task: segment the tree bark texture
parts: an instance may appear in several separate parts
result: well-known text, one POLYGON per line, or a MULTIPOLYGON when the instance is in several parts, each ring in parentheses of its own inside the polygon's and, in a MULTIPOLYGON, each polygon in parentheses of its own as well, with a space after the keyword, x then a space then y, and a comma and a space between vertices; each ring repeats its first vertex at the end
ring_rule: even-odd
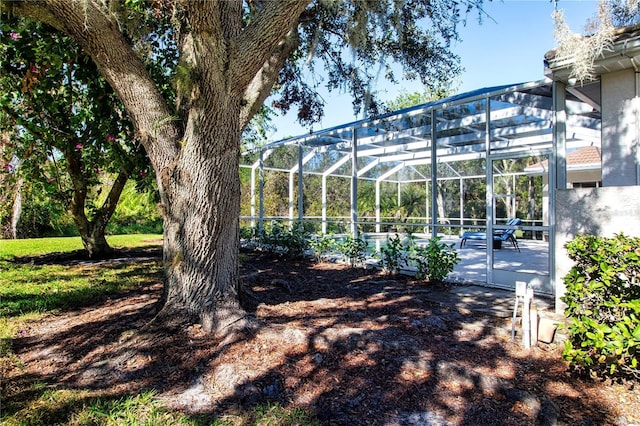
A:
POLYGON ((238 170, 239 162, 239 149, 237 145, 237 127, 227 119, 226 123, 218 122, 214 133, 208 133, 209 144, 200 143, 203 136, 193 129, 185 136, 186 146, 184 153, 170 173, 163 176, 164 234, 164 257, 166 276, 164 300, 164 309, 175 312, 185 310, 199 317, 205 330, 215 332, 221 331, 227 326, 242 318, 244 314, 238 302, 238 266, 237 259, 239 239, 238 220, 240 205, 238 170), (209 148, 210 153, 198 152, 203 147, 209 148))
POLYGON ((164 214, 164 256, 166 280, 161 315, 187 314, 197 316, 206 331, 219 332, 245 316, 238 302, 238 266, 240 183, 238 170, 242 130, 269 94, 280 69, 296 46, 296 27, 298 18, 311 0, 266 0, 246 24, 243 20, 243 0, 183 2, 185 20, 179 43, 180 65, 189 72, 189 84, 178 85, 179 112, 170 108, 102 1, 41 0, 13 4, 13 11, 43 21, 72 36, 93 59, 101 73, 114 89, 125 106, 155 170, 164 214))

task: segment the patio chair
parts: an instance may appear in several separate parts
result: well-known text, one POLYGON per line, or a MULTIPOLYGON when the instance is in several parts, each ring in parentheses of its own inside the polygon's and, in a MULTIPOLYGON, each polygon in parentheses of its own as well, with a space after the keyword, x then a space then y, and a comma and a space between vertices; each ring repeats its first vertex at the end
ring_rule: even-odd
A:
MULTIPOLYGON (((515 234, 515 229, 508 229, 506 230, 502 230, 494 231, 493 238, 493 249, 502 249, 502 242, 509 241, 512 245, 520 253, 520 249, 515 234)), ((467 240, 486 241, 486 232, 480 232, 468 231, 463 233, 460 237, 461 238, 460 247, 461 248, 466 244, 467 240)), ((512 218, 507 221, 506 226, 517 226, 521 224, 522 220, 518 218, 512 218)))

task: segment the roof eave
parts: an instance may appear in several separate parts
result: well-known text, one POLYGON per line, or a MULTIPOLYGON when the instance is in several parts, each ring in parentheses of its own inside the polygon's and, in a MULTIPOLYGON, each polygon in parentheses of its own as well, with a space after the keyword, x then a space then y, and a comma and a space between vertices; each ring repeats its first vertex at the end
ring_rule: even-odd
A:
MULTIPOLYGON (((604 51, 602 55, 594 63, 594 75, 596 78, 604 73, 614 71, 619 69, 640 68, 640 34, 633 34, 633 36, 626 38, 620 38, 614 42, 611 48, 604 51)), ((550 50, 545 55, 545 75, 554 80, 568 83, 571 76, 572 68, 574 61, 574 55, 557 57, 555 50, 550 50)), ((631 28, 621 30, 618 35, 626 33, 623 30, 637 32, 640 27, 629 27, 631 28)))

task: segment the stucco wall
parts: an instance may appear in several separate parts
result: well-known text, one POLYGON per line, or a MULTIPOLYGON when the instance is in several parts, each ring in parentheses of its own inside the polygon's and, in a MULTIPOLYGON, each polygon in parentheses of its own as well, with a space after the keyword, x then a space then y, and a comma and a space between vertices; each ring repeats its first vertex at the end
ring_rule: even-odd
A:
POLYGON ((632 69, 601 75, 602 110, 602 186, 616 186, 637 185, 637 178, 636 155, 639 123, 637 119, 639 98, 635 98, 635 75, 632 69))
POLYGON ((595 235, 610 237, 617 233, 622 232, 627 235, 640 237, 640 186, 622 186, 620 187, 611 187, 557 190, 555 194, 555 211, 556 225, 555 242, 556 310, 561 312, 563 307, 559 297, 563 294, 565 289, 562 280, 573 264, 568 257, 564 245, 580 232, 595 235))

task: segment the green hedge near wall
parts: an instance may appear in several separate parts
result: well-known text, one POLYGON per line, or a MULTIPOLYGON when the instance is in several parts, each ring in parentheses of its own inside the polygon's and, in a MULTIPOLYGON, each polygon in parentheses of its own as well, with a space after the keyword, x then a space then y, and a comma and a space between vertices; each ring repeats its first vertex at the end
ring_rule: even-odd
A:
POLYGON ((562 299, 567 305, 564 313, 570 318, 569 335, 564 352, 564 357, 576 371, 584 372, 593 377, 631 378, 640 379, 640 369, 638 363, 640 348, 640 238, 628 237, 622 234, 618 234, 611 238, 588 235, 580 235, 565 245, 570 258, 576 263, 563 280, 567 289, 562 299))

